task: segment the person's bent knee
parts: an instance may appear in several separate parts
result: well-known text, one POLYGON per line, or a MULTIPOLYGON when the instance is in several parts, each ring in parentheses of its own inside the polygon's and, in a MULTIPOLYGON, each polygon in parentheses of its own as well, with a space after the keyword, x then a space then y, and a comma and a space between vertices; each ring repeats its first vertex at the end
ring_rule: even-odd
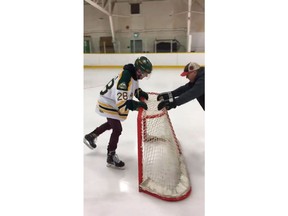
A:
POLYGON ((119 127, 113 128, 113 134, 120 136, 122 133, 122 127, 121 126, 119 127))

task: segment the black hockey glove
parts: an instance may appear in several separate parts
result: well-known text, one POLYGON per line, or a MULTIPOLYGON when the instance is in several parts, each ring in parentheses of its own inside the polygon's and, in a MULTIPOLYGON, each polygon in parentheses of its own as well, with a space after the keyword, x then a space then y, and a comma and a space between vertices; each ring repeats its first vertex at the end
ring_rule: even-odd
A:
POLYGON ((143 102, 139 102, 132 100, 127 100, 126 103, 125 111, 126 110, 128 109, 133 111, 136 110, 138 111, 139 107, 141 107, 145 109, 146 110, 148 109, 147 104, 143 102))
POLYGON ((173 98, 172 92, 163 92, 165 93, 160 93, 157 97, 157 101, 162 100, 168 100, 169 98, 173 98))
POLYGON ((170 110, 172 108, 176 108, 177 105, 176 104, 174 98, 170 98, 169 100, 162 100, 158 105, 158 110, 160 110, 164 108, 167 108, 165 109, 170 110))
POLYGON ((140 88, 139 88, 135 90, 135 96, 139 101, 141 98, 142 97, 147 100, 148 100, 148 94, 145 92, 140 88))

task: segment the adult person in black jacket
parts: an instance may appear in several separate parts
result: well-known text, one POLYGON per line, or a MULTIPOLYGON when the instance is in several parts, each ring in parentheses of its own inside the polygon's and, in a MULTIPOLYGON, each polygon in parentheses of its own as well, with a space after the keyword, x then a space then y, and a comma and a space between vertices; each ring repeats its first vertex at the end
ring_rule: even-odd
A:
POLYGON ((204 111, 205 109, 205 67, 201 67, 197 63, 191 62, 185 66, 184 71, 179 75, 184 76, 190 81, 188 83, 172 91, 168 92, 161 93, 157 96, 157 100, 161 101, 158 105, 158 110, 165 108, 169 110, 172 108, 176 108, 176 107, 186 103, 196 98, 203 109, 204 111))

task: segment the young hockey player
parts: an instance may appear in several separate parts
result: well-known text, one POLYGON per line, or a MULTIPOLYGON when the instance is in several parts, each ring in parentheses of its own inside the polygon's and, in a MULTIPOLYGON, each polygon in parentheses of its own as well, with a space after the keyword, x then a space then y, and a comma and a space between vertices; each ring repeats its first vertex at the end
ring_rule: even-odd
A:
POLYGON ((123 71, 109 82, 100 93, 96 109, 97 113, 107 118, 107 122, 101 125, 84 137, 84 143, 91 149, 96 149, 96 140, 99 135, 108 130, 112 129, 112 131, 107 149, 107 166, 117 168, 124 169, 125 163, 118 158, 116 152, 118 141, 122 131, 121 121, 123 121, 127 118, 129 110, 134 111, 141 107, 147 110, 147 106, 146 103, 140 101, 141 96, 147 100, 148 100, 148 94, 142 90, 139 86, 138 80, 140 80, 150 75, 152 71, 152 64, 146 57, 142 56, 137 58, 134 64, 128 64, 123 67, 123 71), (134 95, 139 101, 132 100, 134 95))
POLYGON ((204 87, 205 81, 205 67, 201 67, 196 63, 190 62, 185 66, 184 71, 179 75, 184 76, 190 81, 188 83, 170 92, 168 92, 160 93, 157 97, 157 101, 161 100, 161 101, 158 105, 158 110, 160 110, 164 108, 165 107, 168 111, 172 108, 176 108, 176 107, 186 103, 196 98, 203 109, 204 111, 205 109, 205 85, 204 87))

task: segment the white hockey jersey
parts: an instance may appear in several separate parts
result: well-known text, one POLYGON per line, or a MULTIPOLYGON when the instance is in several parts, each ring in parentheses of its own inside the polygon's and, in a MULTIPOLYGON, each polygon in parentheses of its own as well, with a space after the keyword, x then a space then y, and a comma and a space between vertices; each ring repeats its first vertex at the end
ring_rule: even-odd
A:
POLYGON ((129 71, 124 70, 117 76, 110 81, 104 88, 100 93, 96 107, 96 112, 101 115, 109 118, 116 119, 123 121, 127 118, 129 111, 126 107, 126 100, 132 100, 134 95, 135 90, 139 88, 139 84, 138 81, 133 79, 129 71))

